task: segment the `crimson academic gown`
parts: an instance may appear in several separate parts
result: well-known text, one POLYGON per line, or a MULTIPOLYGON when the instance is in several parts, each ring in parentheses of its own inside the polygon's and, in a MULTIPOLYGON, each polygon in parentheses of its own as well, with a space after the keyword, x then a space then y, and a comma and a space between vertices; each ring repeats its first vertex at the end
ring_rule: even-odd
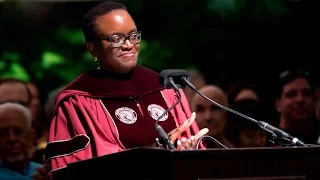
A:
MULTIPOLYGON (((138 65, 130 73, 124 74, 116 74, 97 69, 88 71, 77 78, 72 82, 63 90, 58 95, 54 106, 46 152, 46 159, 49 170, 49 179, 58 179, 59 171, 64 169, 70 163, 95 157, 126 150, 131 148, 145 146, 153 144, 158 136, 155 126, 156 119, 162 114, 162 112, 172 106, 178 100, 176 92, 171 89, 166 89, 158 83, 159 74, 144 67, 138 65)), ((181 102, 160 120, 159 123, 167 133, 180 125, 192 115, 186 97, 181 89, 181 102)), ((188 138, 199 131, 197 124, 195 122, 181 135, 188 138)))

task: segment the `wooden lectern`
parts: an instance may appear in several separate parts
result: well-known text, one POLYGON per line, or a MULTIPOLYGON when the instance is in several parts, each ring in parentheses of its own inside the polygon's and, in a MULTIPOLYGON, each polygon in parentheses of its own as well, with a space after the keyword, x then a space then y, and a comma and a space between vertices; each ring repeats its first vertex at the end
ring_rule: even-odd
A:
POLYGON ((75 163, 69 164, 65 172, 67 179, 86 179, 93 180, 97 179, 116 180, 208 180, 251 180, 255 179, 264 180, 302 180, 307 179, 320 180, 320 147, 285 147, 281 148, 272 148, 220 149, 194 150, 176 151, 156 149, 139 148, 82 161, 75 163))

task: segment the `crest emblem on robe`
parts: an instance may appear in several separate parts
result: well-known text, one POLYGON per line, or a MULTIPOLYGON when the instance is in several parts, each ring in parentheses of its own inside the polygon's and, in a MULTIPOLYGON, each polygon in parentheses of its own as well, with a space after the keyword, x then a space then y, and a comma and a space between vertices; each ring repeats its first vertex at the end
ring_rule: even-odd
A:
MULTIPOLYGON (((150 104, 147 108, 149 115, 155 120, 159 119, 157 118, 160 117, 165 111, 166 110, 162 107, 158 105, 154 104, 150 104)), ((168 119, 168 113, 167 113, 158 121, 164 121, 168 119)))
POLYGON ((118 108, 115 112, 116 117, 122 122, 126 124, 132 124, 136 122, 137 120, 137 114, 133 109, 126 107, 120 107, 122 108, 118 108))

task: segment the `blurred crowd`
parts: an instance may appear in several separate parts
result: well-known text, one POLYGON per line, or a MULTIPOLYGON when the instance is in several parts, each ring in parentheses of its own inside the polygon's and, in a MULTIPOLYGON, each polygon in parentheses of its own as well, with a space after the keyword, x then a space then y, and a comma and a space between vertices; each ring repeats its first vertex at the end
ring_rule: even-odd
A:
MULTIPOLYGON (((286 71, 280 74, 275 89, 276 89, 272 107, 268 107, 261 97, 261 89, 257 89, 257 84, 245 82, 239 82, 230 86, 231 88, 226 90, 215 84, 208 84, 205 77, 198 70, 188 69, 191 81, 200 92, 217 103, 260 121, 265 121, 281 129, 298 138, 307 144, 316 144, 320 143, 319 136, 319 127, 320 109, 313 79, 308 72, 301 70, 294 70, 286 71), (278 114, 275 116, 270 116, 269 109, 273 109, 278 114)), ((21 80, 13 78, 6 77, 0 79, 0 153, 1 157, 0 170, 0 174, 2 173, 1 166, 12 167, 15 171, 30 174, 35 173, 30 171, 35 166, 39 166, 45 164, 45 150, 50 122, 51 113, 56 96, 65 87, 58 87, 47 95, 46 102, 41 102, 40 97, 41 88, 32 82, 25 82, 21 80)), ((256 124, 240 116, 225 110, 206 100, 194 91, 187 87, 184 91, 190 104, 190 108, 195 112, 197 116, 196 120, 200 129, 205 128, 209 128, 209 136, 213 137, 227 147, 232 148, 261 147, 270 147, 287 145, 290 146, 290 142, 281 142, 271 134, 262 129, 256 124)), ((220 145, 209 139, 204 139, 207 148, 222 148, 220 145)))
MULTIPOLYGON (((226 90, 218 85, 206 83, 206 78, 198 71, 190 69, 189 72, 192 82, 200 92, 214 101, 222 105, 259 121, 263 121, 281 129, 308 144, 316 144, 320 143, 319 134, 319 102, 317 94, 317 89, 315 85, 315 78, 311 76, 308 72, 301 69, 289 70, 280 73, 273 87, 260 89, 258 84, 250 82, 240 82, 233 84, 226 90), (268 102, 272 102, 271 106, 262 95, 267 93, 271 94, 275 97, 268 97, 268 102)), ((210 136, 214 137, 228 147, 240 148, 251 147, 289 146, 291 142, 286 142, 267 132, 251 121, 233 113, 225 110, 208 101, 195 92, 186 87, 185 92, 188 98, 192 111, 197 113, 197 122, 200 129, 208 126, 210 136)), ((206 144, 211 144, 213 148, 219 146, 211 141, 206 144)))

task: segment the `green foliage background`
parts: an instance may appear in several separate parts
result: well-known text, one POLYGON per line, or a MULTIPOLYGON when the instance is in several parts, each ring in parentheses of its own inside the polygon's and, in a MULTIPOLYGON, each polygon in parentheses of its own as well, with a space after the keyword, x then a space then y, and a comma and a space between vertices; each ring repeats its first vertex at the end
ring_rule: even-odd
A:
MULTIPOLYGON (((244 38, 250 34, 251 27, 260 26, 263 22, 267 24, 258 28, 258 33, 269 31, 263 29, 267 26, 273 30, 278 29, 283 20, 289 17, 292 4, 285 0, 208 0, 198 1, 168 0, 156 1, 126 0, 125 2, 136 21, 137 25, 143 29, 143 39, 138 63, 157 71, 167 68, 183 68, 192 67, 200 69, 207 76, 214 76, 213 83, 226 82, 232 82, 236 77, 225 71, 219 66, 209 69, 211 61, 222 62, 229 65, 231 61, 239 61, 239 58, 245 58, 253 52, 249 49, 243 50, 242 43, 249 40, 244 38), (219 45, 209 49, 213 42, 230 42, 222 50, 219 45), (212 52, 213 56, 201 57, 203 51, 212 52), (243 51, 248 54, 235 56, 239 51, 243 51)), ((80 21, 85 12, 98 2, 86 2, 60 3, 56 2, 48 3, 20 1, 6 1, 0 3, 1 44, 0 53, 0 76, 11 76, 28 81, 34 81, 40 88, 44 100, 48 92, 62 85, 66 85, 80 74, 89 68, 95 68, 97 65, 85 48, 85 41, 80 28, 80 21)), ((271 52, 269 48, 266 52, 271 52)))

